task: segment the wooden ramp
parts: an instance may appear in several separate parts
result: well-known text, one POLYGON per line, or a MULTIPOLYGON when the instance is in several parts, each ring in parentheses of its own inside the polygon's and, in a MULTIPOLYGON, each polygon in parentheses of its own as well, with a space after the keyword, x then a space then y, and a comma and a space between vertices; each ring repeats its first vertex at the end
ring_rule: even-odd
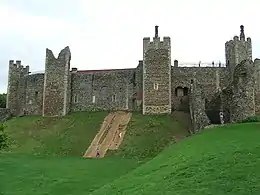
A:
POLYGON ((118 112, 109 113, 104 120, 99 131, 93 140, 83 157, 86 158, 92 158, 96 157, 96 153, 99 148, 100 156, 100 157, 104 157, 108 149, 109 150, 114 150, 118 149, 119 146, 123 140, 126 130, 127 125, 131 118, 132 114, 128 112, 122 111, 116 111, 118 112))

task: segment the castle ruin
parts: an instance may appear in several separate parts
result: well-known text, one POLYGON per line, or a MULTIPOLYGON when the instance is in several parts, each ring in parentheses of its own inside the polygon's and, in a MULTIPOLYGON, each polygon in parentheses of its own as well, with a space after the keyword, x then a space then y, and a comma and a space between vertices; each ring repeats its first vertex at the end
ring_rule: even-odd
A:
POLYGON ((240 35, 225 43, 225 49, 226 65, 217 64, 206 67, 185 67, 179 66, 178 61, 174 59, 174 64, 171 63, 171 37, 165 37, 161 40, 158 33, 158 26, 155 26, 155 35, 151 41, 149 37, 143 38, 143 59, 138 62, 137 68, 121 69, 89 70, 78 70, 70 67, 71 54, 69 47, 64 48, 56 59, 51 50, 46 49, 45 73, 31 74, 28 66, 22 66, 21 61, 9 61, 8 87, 7 98, 7 107, 14 116, 27 115, 58 116, 63 116, 71 112, 81 111, 118 110, 140 111, 144 114, 170 114, 173 110, 190 111, 193 122, 198 124, 196 129, 204 127, 208 121, 215 121, 220 110, 225 113, 225 122, 234 122, 256 114, 260 114, 260 60, 252 61, 252 44, 251 39, 245 37, 244 28, 241 24, 240 29, 240 35))

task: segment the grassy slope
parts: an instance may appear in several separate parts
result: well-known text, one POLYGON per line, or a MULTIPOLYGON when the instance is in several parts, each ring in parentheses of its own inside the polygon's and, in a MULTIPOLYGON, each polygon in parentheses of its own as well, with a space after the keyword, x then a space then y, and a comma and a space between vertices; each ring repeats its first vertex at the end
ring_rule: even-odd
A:
POLYGON ((144 164, 128 174, 101 188, 95 191, 93 195, 117 194, 142 195, 162 194, 167 195, 182 195, 221 194, 240 195, 245 194, 256 195, 260 194, 260 144, 259 140, 260 134, 260 124, 239 124, 227 126, 220 128, 210 129, 173 145, 164 151, 152 160, 144 164))
POLYGON ((44 195, 48 194, 53 195, 68 194, 72 195, 87 194, 102 186, 108 182, 110 182, 138 166, 137 162, 133 160, 109 158, 100 160, 92 159, 85 159, 73 157, 60 157, 34 156, 11 154, 0 154, 0 194, 9 195, 44 195))
POLYGON ((10 152, 0 154, 0 178, 4 178, 0 183, 0 193, 9 194, 24 194, 28 195, 33 194, 37 195, 46 194, 86 194, 123 175, 139 166, 139 160, 145 161, 155 156, 166 146, 172 141, 173 135, 178 134, 184 129, 179 123, 173 120, 171 116, 143 116, 138 114, 134 114, 128 128, 127 133, 122 148, 114 154, 107 158, 98 160, 92 159, 83 159, 80 157, 85 151, 94 137, 107 113, 103 112, 96 112, 92 113, 80 112, 61 118, 24 117, 12 119, 6 123, 7 130, 13 141, 13 146, 10 152), (124 155, 124 159, 120 158, 124 155))
POLYGON ((16 118, 6 122, 6 130, 9 134, 13 141, 12 148, 12 152, 20 153, 33 154, 46 155, 65 156, 70 155, 79 156, 83 155, 85 151, 88 147, 98 131, 102 122, 107 114, 106 112, 79 112, 60 118, 45 118, 36 116, 32 116, 16 118))
POLYGON ((172 116, 167 115, 157 116, 146 116, 139 114, 134 114, 127 128, 127 132, 125 136, 122 144, 118 150, 110 153, 114 155, 118 155, 122 157, 140 159, 149 159, 154 157, 162 151, 166 147, 170 144, 174 142, 174 136, 179 135, 188 135, 188 128, 186 124, 182 124, 178 121, 172 116))

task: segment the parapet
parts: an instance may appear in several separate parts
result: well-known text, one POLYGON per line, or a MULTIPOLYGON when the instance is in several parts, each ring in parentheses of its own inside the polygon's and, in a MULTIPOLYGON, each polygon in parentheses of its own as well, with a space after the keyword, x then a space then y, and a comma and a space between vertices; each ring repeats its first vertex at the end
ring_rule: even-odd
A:
POLYGON ((227 42, 226 43, 225 45, 228 46, 232 44, 234 44, 238 42, 247 42, 251 44, 251 38, 249 37, 247 37, 246 41, 245 38, 244 27, 242 24, 240 27, 240 36, 235 35, 233 38, 234 39, 227 42))
POLYGON ((150 40, 150 37, 147 37, 143 38, 143 46, 144 50, 155 49, 169 49, 170 51, 171 47, 171 42, 170 37, 166 36, 162 38, 164 39, 161 41, 160 37, 158 35, 158 26, 155 26, 155 36, 153 37, 153 41, 150 40))
POLYGON ((160 40, 160 37, 156 38, 153 38, 153 41, 144 43, 144 45, 147 45, 146 49, 148 50, 149 49, 170 49, 171 44, 170 37, 163 37, 163 41, 160 40))
POLYGON ((27 65, 28 66, 23 66, 21 62, 21 60, 16 60, 15 64, 14 61, 15 60, 9 60, 9 69, 13 72, 19 72, 24 74, 25 75, 29 74, 29 66, 27 65))

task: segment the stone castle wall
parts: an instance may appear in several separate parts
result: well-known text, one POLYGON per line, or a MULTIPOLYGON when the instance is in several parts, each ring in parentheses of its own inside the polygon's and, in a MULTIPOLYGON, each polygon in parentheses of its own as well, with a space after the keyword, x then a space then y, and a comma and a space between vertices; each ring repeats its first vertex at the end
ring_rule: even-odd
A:
POLYGON ((235 122, 244 120, 249 117, 255 115, 255 95, 254 97, 255 90, 254 92, 255 86, 255 80, 254 73, 255 69, 253 62, 250 60, 244 60, 238 65, 236 67, 234 71, 233 81, 232 86, 232 99, 230 111, 230 122, 235 122))
POLYGON ((156 33, 154 39, 153 37, 153 42, 150 42, 150 38, 144 38, 143 43, 144 41, 143 57, 144 55, 143 70, 143 114, 167 114, 171 113, 171 46, 169 37, 164 37, 162 42, 156 33))
POLYGON ((172 93, 172 105, 174 110, 182 110, 183 104, 186 104, 185 108, 188 108, 188 93, 187 93, 190 88, 190 83, 192 78, 195 78, 198 83, 200 83, 201 87, 202 90, 204 94, 207 94, 207 100, 210 101, 216 92, 221 89, 225 88, 229 83, 228 77, 229 73, 228 69, 225 67, 172 67, 172 77, 171 81, 172 93), (187 90, 185 94, 185 89, 187 90))
POLYGON ((8 85, 7 94, 7 102, 6 106, 10 111, 13 115, 18 115, 22 114, 23 110, 22 110, 25 105, 25 92, 26 80, 23 78, 29 74, 29 66, 24 67, 21 63, 22 62, 17 60, 14 64, 14 60, 10 60, 9 63, 8 85))
POLYGON ((68 47, 65 47, 60 53, 57 59, 54 56, 51 50, 46 49, 46 57, 44 85, 43 102, 43 116, 63 116, 67 114, 69 109, 68 108, 70 99, 69 95, 70 83, 69 84, 70 78, 70 62, 71 56, 70 51, 68 47))
POLYGON ((192 124, 192 132, 194 133, 202 129, 208 125, 209 125, 210 122, 206 113, 205 106, 205 94, 204 94, 201 86, 200 86, 195 78, 193 78, 190 83, 190 88, 189 103, 190 113, 192 124))
POLYGON ((143 111, 144 114, 157 114, 170 113, 174 110, 180 110, 190 112, 195 120, 194 113, 204 112, 206 102, 207 110, 211 112, 218 117, 217 113, 221 110, 225 111, 226 121, 229 121, 234 115, 237 120, 239 112, 243 109, 232 108, 240 102, 241 95, 249 93, 245 98, 249 101, 242 103, 248 106, 248 113, 255 109, 256 114, 260 112, 260 60, 256 60, 254 64, 256 67, 253 72, 255 80, 249 76, 241 83, 242 75, 238 76, 241 69, 245 65, 240 65, 243 60, 250 60, 252 57, 251 38, 245 39, 244 33, 241 29, 240 38, 236 37, 233 40, 226 43, 226 49, 227 67, 178 67, 178 61, 174 60, 174 66, 171 66, 171 43, 169 37, 164 37, 162 41, 158 35, 158 27, 156 27, 155 37, 151 43, 150 38, 143 38, 143 60, 140 60, 137 68, 109 70, 78 70, 74 68, 70 71, 70 61, 71 55, 68 47, 62 50, 56 59, 51 50, 46 50, 46 69, 44 74, 29 74, 29 66, 23 67, 18 60, 15 65, 13 60, 9 62, 9 72, 7 102, 7 107, 13 115, 22 115, 26 110, 26 114, 31 115, 58 116, 66 115, 68 112, 93 110, 124 110, 143 111), (196 86, 194 85, 192 91, 190 85, 191 79, 196 80, 196 86), (244 90, 245 93, 241 92, 240 88, 244 90), (197 106, 195 102, 199 102, 197 106))
POLYGON ((254 62, 255 68, 255 81, 256 79, 255 86, 255 107, 256 111, 255 109, 257 115, 260 115, 260 59, 256 59, 254 62))
POLYGON ((27 79, 26 94, 26 114, 31 115, 42 115, 43 103, 43 98, 44 80, 44 74, 31 74, 33 75, 29 75, 25 78, 27 79))
MULTIPOLYGON (((141 61, 136 69, 127 69, 103 70, 71 71, 69 92, 68 96, 71 102, 68 105, 69 111, 75 112, 76 111, 112 110, 130 110, 141 111, 142 105, 142 64, 141 61)), ((201 84, 203 93, 207 94, 207 98, 210 100, 219 87, 223 88, 227 86, 226 74, 229 72, 226 68, 210 67, 171 67, 172 71, 171 86, 171 100, 172 102, 171 107, 176 111, 183 104, 188 108, 188 94, 180 93, 175 94, 178 87, 186 87, 189 91, 191 78, 195 78, 201 84)), ((44 78, 44 74, 32 74, 25 77, 26 81, 26 90, 25 107, 27 115, 41 115, 43 107, 44 78)))
POLYGON ((71 80, 71 90, 72 94, 71 111, 92 110, 132 110, 133 85, 133 81, 134 69, 123 69, 121 70, 85 71, 79 71, 72 73, 71 80))
POLYGON ((240 36, 234 36, 233 39, 225 43, 225 48, 226 62, 228 69, 229 67, 230 75, 230 82, 232 82, 233 75, 234 73, 235 67, 239 64, 244 60, 252 60, 252 46, 251 39, 250 37, 246 38, 245 39, 244 27, 242 24, 240 27, 240 36))

